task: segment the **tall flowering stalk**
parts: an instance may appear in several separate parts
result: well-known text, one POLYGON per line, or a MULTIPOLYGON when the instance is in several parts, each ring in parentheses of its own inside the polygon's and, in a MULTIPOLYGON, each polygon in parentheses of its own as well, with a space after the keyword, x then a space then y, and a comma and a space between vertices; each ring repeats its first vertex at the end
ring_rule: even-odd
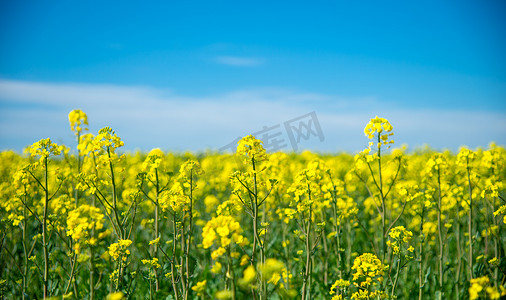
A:
POLYGON ((88 141, 83 145, 88 153, 92 155, 95 166, 95 170, 94 174, 80 174, 78 188, 82 190, 88 190, 90 194, 94 195, 99 201, 105 210, 107 216, 113 228, 115 234, 118 239, 125 239, 127 234, 125 223, 120 220, 121 215, 119 211, 118 200, 118 194, 115 175, 114 165, 120 162, 125 156, 119 157, 116 153, 116 149, 123 146, 123 142, 110 127, 105 127, 99 130, 98 134, 88 141), (102 185, 111 185, 111 200, 102 189, 102 185), (105 170, 110 181, 100 179, 98 170, 105 170))
POLYGON ((242 235, 242 229, 238 221, 232 216, 220 215, 207 222, 202 231, 203 242, 202 243, 204 250, 214 246, 218 247, 210 254, 215 263, 212 269, 212 273, 220 273, 222 266, 221 261, 227 264, 227 285, 224 290, 230 292, 232 300, 237 299, 236 288, 236 277, 234 271, 233 257, 239 257, 238 253, 233 251, 234 249, 234 245, 245 246, 249 243, 246 237, 242 235))
POLYGON ((26 168, 26 171, 33 177, 44 192, 44 201, 42 223, 42 238, 44 262, 43 281, 43 297, 45 300, 48 296, 49 262, 48 237, 48 211, 49 201, 53 198, 60 188, 62 183, 62 178, 57 178, 61 181, 58 187, 51 196, 48 187, 49 176, 48 167, 49 157, 52 155, 57 156, 61 153, 63 148, 54 143, 48 138, 47 139, 43 139, 35 143, 30 147, 27 150, 32 157, 40 157, 39 161, 32 165, 26 168), (32 172, 33 168, 38 166, 42 167, 44 174, 43 183, 32 172))
MULTIPOLYGON (((88 175, 80 173, 80 179, 79 188, 84 190, 88 189, 90 193, 96 197, 104 208, 104 211, 109 220, 118 241, 124 241, 129 240, 135 222, 138 200, 140 196, 140 192, 136 191, 124 196, 126 197, 125 202, 130 201, 128 208, 123 214, 120 210, 125 204, 119 202, 120 197, 118 192, 115 167, 120 161, 124 159, 124 155, 118 156, 116 150, 124 145, 123 141, 117 135, 110 127, 105 127, 99 130, 98 135, 94 136, 92 140, 88 141, 83 145, 92 156, 96 166, 96 173, 88 175), (107 174, 109 181, 100 178, 97 170, 101 170, 107 174), (102 186, 110 186, 110 198, 102 186), (126 222, 130 219, 130 223, 126 222)), ((126 261, 118 262, 116 270, 111 276, 112 288, 115 292, 123 288, 123 278, 127 264, 126 261)))
MULTIPOLYGON (((162 150, 155 148, 149 152, 149 153, 143 164, 143 168, 145 172, 138 175, 138 180, 140 180, 139 188, 144 194, 154 205, 154 233, 153 240, 160 239, 160 195, 166 190, 169 185, 169 181, 163 186, 161 182, 159 169, 165 155, 162 150), (146 180, 154 189, 154 195, 150 193, 146 193, 143 188, 143 184, 146 180)), ((160 287, 158 268, 153 268, 155 284, 155 291, 159 291, 160 287)), ((153 243, 151 258, 159 260, 158 251, 159 247, 157 243, 153 243)))
POLYGON ((436 177, 437 181, 437 222, 438 242, 439 246, 438 257, 439 264, 438 265, 439 269, 438 276, 438 286, 440 294, 438 295, 443 296, 443 274, 444 248, 445 244, 443 241, 442 214, 442 199, 441 180, 444 173, 448 165, 445 158, 442 154, 438 153, 432 156, 426 163, 426 168, 425 173, 430 177, 436 177))
MULTIPOLYGON (((68 213, 67 222, 67 236, 72 236, 74 257, 82 253, 83 248, 89 248, 90 258, 90 291, 89 298, 92 299, 95 297, 94 292, 95 289, 94 284, 94 250, 100 240, 95 237, 95 231, 103 229, 104 224, 103 222, 104 216, 101 212, 100 209, 90 205, 85 204, 78 207, 68 213)), ((76 263, 74 260, 72 271, 75 270, 76 263)), ((70 279, 67 289, 72 281, 70 279)))
POLYGON ((355 173, 365 185, 381 217, 381 229, 380 233, 381 245, 379 252, 380 259, 385 260, 386 250, 386 235, 390 228, 392 228, 399 219, 404 211, 407 202, 404 201, 401 213, 389 224, 389 228, 386 227, 387 215, 386 199, 392 189, 397 178, 402 165, 400 152, 394 158, 398 164, 397 169, 389 185, 385 187, 384 182, 382 164, 382 151, 386 146, 387 150, 394 141, 389 138, 395 134, 392 132, 393 128, 387 119, 376 117, 371 119, 364 129, 364 134, 371 140, 367 148, 355 156, 355 173), (364 163, 366 165, 373 183, 377 190, 377 197, 370 188, 366 179, 359 171, 364 168, 364 163), (377 176, 374 174, 372 163, 377 162, 377 176), (379 198, 379 203, 377 203, 376 198, 379 198), (372 151, 376 148, 376 152, 372 151))
POLYGON ((475 153, 463 147, 457 156, 457 164, 460 166, 465 168, 467 177, 467 181, 469 196, 468 207, 468 242, 469 246, 468 251, 468 269, 469 279, 473 279, 473 250, 472 231, 473 199, 472 193, 471 172, 471 163, 475 158, 475 153))
MULTIPOLYGON (((174 296, 177 299, 181 298, 186 299, 191 298, 192 265, 190 261, 192 248, 193 234, 195 191, 197 187, 198 176, 205 173, 198 162, 190 159, 183 163, 180 168, 179 173, 170 189, 166 189, 168 184, 161 188, 155 176, 155 181, 151 181, 155 186, 158 192, 155 199, 151 198, 147 193, 145 193, 155 204, 155 218, 159 218, 156 207, 169 214, 171 218, 173 231, 172 236, 168 244, 172 245, 172 251, 168 253, 164 251, 159 243, 161 235, 149 243, 156 246, 169 261, 171 271, 164 275, 171 279, 174 296)), ((157 167, 160 165, 158 160, 161 154, 151 156, 154 160, 150 164, 154 162, 157 167)), ((158 225, 155 222, 155 232, 158 225)))
POLYGON ((102 204, 108 206, 107 208, 112 210, 115 222, 112 224, 118 239, 125 239, 126 231, 123 227, 120 219, 120 215, 118 205, 118 195, 115 175, 114 164, 120 161, 116 154, 116 149, 123 146, 123 142, 110 127, 105 127, 99 130, 98 135, 94 137, 93 144, 93 150, 98 157, 98 164, 99 166, 109 170, 109 174, 111 187, 111 194, 112 202, 108 202, 104 194, 97 190, 100 196, 98 198, 102 200, 102 204))
POLYGON ((128 248, 132 243, 132 241, 128 239, 119 239, 117 243, 111 244, 108 249, 109 254, 112 259, 117 262, 117 268, 110 276, 111 282, 113 286, 114 291, 119 291, 122 287, 122 282, 124 271, 128 263, 128 259, 131 253, 128 248))
MULTIPOLYGON (((69 121, 71 130, 73 131, 76 137, 77 141, 77 176, 73 176, 75 180, 81 172, 82 166, 82 156, 81 149, 80 145, 82 141, 81 137, 81 133, 88 130, 88 118, 86 114, 81 109, 77 109, 71 111, 68 116, 69 121)), ((94 278, 95 271, 94 254, 94 250, 91 246, 89 250, 90 255, 89 264, 90 269, 89 278, 89 287, 90 291, 89 300, 95 300, 95 276, 94 278)), ((74 186, 74 197, 76 208, 79 203, 80 193, 79 189, 75 187, 76 182, 73 182, 74 186)), ((94 230, 93 228, 90 235, 94 236, 94 230)))
MULTIPOLYGON (((492 219, 492 226, 499 228, 500 221, 497 220, 499 215, 505 215, 502 223, 506 224, 506 205, 504 200, 500 195, 500 191, 504 189, 504 178, 501 174, 500 170, 504 169, 504 163, 506 159, 504 148, 499 147, 494 144, 491 144, 491 149, 483 152, 481 164, 487 172, 488 178, 485 182, 485 186, 481 193, 481 197, 487 199, 491 202, 491 207, 493 212, 492 219), (498 201, 500 198, 504 201, 502 206, 498 207, 498 201)), ((500 234, 494 234, 494 254, 497 261, 501 261, 502 257, 500 249, 500 234)), ((496 287, 500 285, 499 267, 496 265, 494 269, 494 282, 496 287)))
POLYGON ((179 174, 179 179, 181 183, 182 193, 187 199, 187 204, 185 209, 186 215, 183 219, 182 241, 182 245, 184 261, 182 259, 181 264, 183 268, 181 274, 183 279, 183 299, 189 299, 190 293, 190 280, 192 275, 191 273, 190 266, 191 246, 193 235, 193 218, 194 196, 194 192, 197 187, 196 180, 198 175, 202 175, 204 173, 199 163, 194 160, 188 160, 181 166, 179 174))
MULTIPOLYGON (((344 249, 342 249, 343 242, 342 239, 343 223, 349 223, 349 220, 355 217, 359 211, 356 202, 351 197, 344 195, 344 183, 335 183, 331 175, 330 171, 328 171, 330 183, 328 190, 330 192, 333 211, 333 217, 332 219, 334 227, 334 231, 329 236, 335 235, 336 246, 335 249, 336 258, 338 259, 338 271, 340 276, 344 275, 345 267, 345 261, 343 255, 344 249)), ((347 240, 348 244, 352 244, 350 240, 347 240)))
POLYGON ((22 223, 22 240, 21 240, 23 248, 23 266, 22 277, 23 275, 22 289, 23 299, 27 299, 27 294, 29 267, 29 253, 32 251, 29 249, 28 230, 28 212, 35 217, 40 223, 40 219, 34 211, 36 211, 28 202, 29 190, 33 190, 33 184, 29 179, 29 175, 26 169, 21 169, 14 173, 13 182, 16 189, 16 193, 15 197, 19 199, 23 207, 22 216, 16 216, 13 212, 7 217, 12 223, 13 226, 17 226, 22 223))
MULTIPOLYGON (((234 189, 233 193, 237 196, 243 205, 247 213, 252 217, 253 233, 253 240, 251 260, 251 265, 254 266, 257 259, 256 254, 258 249, 260 254, 259 263, 265 263, 266 256, 265 253, 265 246, 263 242, 260 238, 260 231, 262 230, 259 226, 259 210, 271 192, 276 180, 272 179, 269 181, 271 186, 265 196, 261 197, 259 193, 259 188, 267 183, 259 181, 258 174, 258 167, 259 163, 267 159, 267 155, 261 141, 250 135, 249 135, 238 141, 237 154, 244 157, 245 164, 251 167, 251 171, 244 173, 238 171, 231 176, 231 179, 234 189), (245 193, 247 198, 243 197, 245 193)), ((260 277, 259 293, 260 299, 266 299, 267 295, 265 284, 261 276, 260 277)), ((252 290, 254 300, 257 297, 254 288, 252 290)))
POLYGON ((305 242, 305 248, 306 258, 304 266, 302 293, 302 300, 305 300, 308 296, 311 300, 311 289, 313 262, 312 258, 323 233, 322 229, 325 224, 323 223, 314 224, 316 202, 321 196, 317 194, 318 188, 317 182, 321 181, 327 170, 322 169, 318 161, 314 161, 309 164, 307 168, 299 172, 296 176, 293 184, 288 190, 288 192, 293 192, 295 196, 293 203, 300 217, 301 235, 305 242))
POLYGON ((415 257, 413 257, 414 247, 409 244, 413 236, 412 231, 406 230, 404 226, 398 226, 391 229, 389 233, 390 238, 387 242, 387 246, 391 248, 393 255, 395 258, 394 265, 397 261, 396 268, 395 278, 392 287, 391 294, 391 298, 396 299, 395 291, 398 283, 399 275, 401 271, 406 265, 410 261, 415 257))
MULTIPOLYGON (((82 110, 78 109, 77 110, 73 110, 69 113, 68 117, 71 129, 75 133, 77 141, 77 174, 81 173, 81 167, 82 163, 81 159, 81 150, 79 146, 81 142, 81 133, 88 130, 87 126, 88 124, 88 119, 86 114, 82 110)), ((74 194, 76 206, 78 205, 79 194, 79 190, 75 188, 74 194)))

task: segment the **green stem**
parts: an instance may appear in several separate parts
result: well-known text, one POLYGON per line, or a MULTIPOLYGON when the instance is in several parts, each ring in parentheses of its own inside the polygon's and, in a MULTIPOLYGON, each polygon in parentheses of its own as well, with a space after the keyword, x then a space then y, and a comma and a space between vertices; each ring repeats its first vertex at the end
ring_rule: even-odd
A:
MULTIPOLYGON (((24 259, 23 280, 22 293, 22 300, 26 299, 25 295, 26 295, 27 280, 28 270, 28 259, 27 238, 27 210, 26 205, 24 205, 23 210, 23 223, 22 232, 23 238, 22 242, 24 259)), ((24 195, 25 201, 24 201, 26 204, 26 186, 24 186, 25 193, 24 195)))
POLYGON ((420 255, 419 260, 419 300, 423 300, 423 288, 424 284, 423 279, 423 245, 425 238, 423 231, 424 219, 424 209, 425 207, 423 203, 422 204, 421 220, 419 232, 420 239, 421 237, 419 244, 419 251, 420 255))
MULTIPOLYGON (((253 229, 254 237, 252 258, 251 262, 254 266, 255 262, 255 256, 257 244, 258 244, 260 252, 260 262, 261 264, 265 263, 265 258, 264 247, 258 233, 258 221, 259 215, 258 194, 258 190, 256 170, 255 160, 254 157, 250 160, 252 161, 253 177, 254 186, 253 195, 253 229)), ((260 295, 260 299, 267 299, 266 291, 264 281, 260 274, 260 289, 259 287, 260 295)), ((255 294, 253 298, 256 298, 255 294)))
POLYGON ((393 285, 391 294, 391 298, 394 299, 395 291, 397 284, 400 271, 401 267, 401 257, 399 254, 398 259, 398 261, 396 273, 393 285))
POLYGON ((467 170, 469 198, 468 224, 468 228, 469 250, 468 265, 469 273, 469 278, 472 279, 473 277, 473 255, 472 234, 472 214, 473 210, 472 189, 470 176, 469 159, 468 157, 467 160, 467 170))
POLYGON ((232 294, 232 299, 235 300, 236 300, 236 292, 235 275, 231 255, 230 244, 227 248, 227 252, 228 268, 228 274, 230 274, 230 278, 232 294))
POLYGON ((176 217, 174 214, 173 219, 173 244, 172 258, 171 267, 171 279, 174 292, 175 299, 179 299, 179 296, 178 287, 176 283, 175 271, 174 265, 176 262, 176 253, 177 247, 176 249, 177 237, 177 226, 176 217))
MULTIPOLYGON (((95 271, 94 252, 94 247, 90 245, 90 250, 89 248, 90 256, 90 267, 89 286, 90 291, 89 294, 89 298, 90 300, 94 300, 95 298, 95 284, 94 275, 95 271)), ((92 231, 92 235, 94 238, 94 228, 92 231)))
MULTIPOLYGON (((457 299, 459 299, 460 289, 460 282, 462 254, 461 253, 461 240, 460 242, 461 234, 461 225, 459 221, 457 221, 456 226, 456 231, 455 235, 456 235, 457 256, 458 260, 457 264, 456 277, 456 287, 455 285, 456 291, 457 299)), ((457 211, 456 220, 459 220, 460 210, 460 206, 458 203, 456 206, 457 211)))
POLYGON ((65 290, 64 294, 67 294, 71 284, 72 284, 74 277, 75 267, 77 263, 77 255, 75 252, 73 256, 70 260, 71 264, 71 272, 70 274, 68 283, 65 290))
POLYGON ((119 232, 117 233, 119 239, 124 239, 124 234, 125 236, 124 230, 119 219, 119 216, 117 208, 117 198, 116 191, 115 178, 110 151, 110 147, 107 147, 107 152, 109 160, 109 165, 111 176, 112 191, 113 205, 112 204, 118 230, 119 232))
MULTIPOLYGON (((77 174, 80 174, 81 172, 81 157, 79 148, 78 146, 77 148, 77 157, 78 161, 77 168, 77 174)), ((78 207, 79 191, 79 190, 74 188, 75 198, 75 202, 76 208, 78 207)), ((80 140, 80 132, 77 132, 77 144, 79 147, 80 140)))
MULTIPOLYGON (((159 236, 159 183, 158 170, 159 169, 155 168, 155 176, 156 182, 155 191, 156 195, 155 200, 155 234, 154 239, 157 239, 159 236)), ((155 289, 158 293, 159 289, 159 277, 157 269, 156 268, 154 269, 155 275, 155 289)), ((158 258, 158 246, 156 245, 155 244, 154 249, 153 257, 158 258)))
POLYGON ((336 234, 336 249, 335 254, 338 260, 338 272, 339 278, 342 278, 342 275, 344 271, 344 262, 342 257, 341 246, 341 238, 340 240, 341 232, 341 226, 339 221, 339 225, 338 226, 337 205, 336 187, 337 186, 333 185, 333 194, 332 192, 333 200, 333 209, 334 223, 334 227, 336 234))
POLYGON ((381 146, 379 146, 380 141, 381 143, 380 135, 378 132, 378 172, 379 186, 378 184, 379 193, 381 204, 381 212, 382 224, 381 239, 382 243, 381 252, 381 261, 385 261, 386 249, 386 241, 385 237, 386 231, 385 233, 386 223, 386 205, 384 199, 383 191, 382 186, 382 179, 381 156, 381 146))
MULTIPOLYGON (((501 235, 498 231, 494 236, 494 253, 496 258, 500 261, 501 256, 500 258, 499 244, 498 237, 502 236, 501 235)), ((497 266, 494 270, 494 286, 497 288, 499 284, 499 269, 497 266)), ((497 226, 497 222, 496 217, 493 216, 493 225, 497 227, 499 231, 499 229, 497 226)), ((493 210, 495 213, 496 209, 496 208, 495 204, 496 200, 495 198, 492 199, 493 203, 493 210)))
POLYGON ((444 246, 442 234, 441 213, 442 206, 441 185, 440 171, 438 168, 438 178, 437 176, 438 184, 438 205, 437 220, 438 224, 437 226, 438 230, 439 248, 439 278, 438 282, 439 286, 439 290, 442 295, 443 289, 443 254, 444 246))
POLYGON ((44 203, 43 222, 43 251, 44 261, 43 284, 43 299, 46 299, 48 296, 48 280, 49 258, 48 249, 47 232, 47 228, 48 206, 49 199, 48 186, 48 158, 44 156, 44 178, 45 182, 44 185, 45 199, 44 203))
POLYGON ((192 194, 193 186, 193 170, 194 169, 190 170, 190 190, 189 201, 190 199, 189 208, 189 220, 187 240, 185 252, 185 269, 186 283, 184 299, 187 300, 189 296, 190 284, 190 265, 189 263, 191 246, 192 230, 192 223, 193 215, 192 211, 193 197, 193 192, 192 194))
MULTIPOLYGON (((311 242, 312 208, 311 203, 309 206, 309 214, 307 220, 306 233, 305 231, 306 242, 305 244, 306 248, 306 252, 305 271, 303 281, 302 292, 302 296, 301 300, 306 300, 306 294, 311 299, 309 288, 311 284, 311 266, 312 268, 311 259, 312 246, 311 242)), ((308 183, 308 202, 310 203, 311 199, 311 191, 308 183)))

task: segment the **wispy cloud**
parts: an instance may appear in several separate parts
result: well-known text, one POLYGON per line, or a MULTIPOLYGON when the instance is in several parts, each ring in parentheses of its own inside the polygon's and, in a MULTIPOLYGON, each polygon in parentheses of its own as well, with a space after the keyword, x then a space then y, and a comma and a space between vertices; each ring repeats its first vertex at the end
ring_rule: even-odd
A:
POLYGON ((313 140, 305 146, 313 150, 330 151, 342 150, 356 152, 368 144, 363 134, 363 129, 368 120, 376 115, 388 118, 393 125, 397 144, 407 143, 411 146, 419 146, 426 143, 437 148, 449 148, 455 151, 461 144, 471 147, 486 146, 491 140, 506 145, 506 119, 503 112, 448 111, 428 108, 424 110, 387 106, 372 97, 355 99, 315 93, 300 92, 277 88, 265 88, 237 91, 204 97, 190 97, 176 94, 169 90, 130 86, 29 82, 0 79, 0 150, 9 148, 18 150, 42 138, 48 137, 70 146, 74 145, 74 137, 69 128, 67 114, 73 109, 81 108, 88 114, 91 132, 96 133, 100 127, 110 126, 124 139, 126 149, 149 149, 159 147, 169 150, 192 150, 217 149, 229 143, 237 137, 259 131, 265 126, 283 125, 283 122, 316 110, 326 141, 313 140))
POLYGON ((264 64, 264 60, 260 58, 245 57, 231 56, 217 56, 214 60, 218 63, 232 66, 243 67, 251 67, 258 66, 264 64))

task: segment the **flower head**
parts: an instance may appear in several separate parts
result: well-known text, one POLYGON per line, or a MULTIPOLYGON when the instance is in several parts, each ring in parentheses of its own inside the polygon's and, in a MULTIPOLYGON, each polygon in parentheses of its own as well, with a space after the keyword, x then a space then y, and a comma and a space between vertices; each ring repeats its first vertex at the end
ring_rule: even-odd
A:
POLYGON ((259 161, 263 160, 267 158, 266 151, 263 146, 263 141, 256 139, 253 135, 248 135, 240 140, 238 143, 237 152, 238 155, 245 155, 248 162, 252 160, 259 161))
MULTIPOLYGON (((74 246, 74 250, 79 254, 80 247, 83 242, 90 237, 91 230, 99 230, 103 228, 104 222, 104 216, 99 208, 85 204, 69 212, 67 220, 67 236, 71 236, 75 242, 74 246)), ((88 240, 88 244, 93 245, 95 240, 94 241, 93 237, 88 240)))
POLYGON ((219 246, 218 250, 214 251, 213 260, 225 253, 224 247, 229 246, 233 242, 242 246, 249 244, 247 238, 242 235, 242 229, 239 223, 235 218, 231 216, 220 215, 213 218, 204 226, 202 234, 203 242, 202 242, 204 249, 210 248, 215 243, 219 246))
POLYGON ((117 259, 121 258, 121 261, 126 261, 128 256, 129 254, 130 256, 130 251, 126 248, 128 247, 132 244, 132 240, 121 240, 121 239, 116 243, 114 243, 109 246, 109 255, 115 260, 119 260, 117 259))
POLYGON ((364 129, 364 133, 369 139, 373 139, 376 133, 378 136, 379 143, 378 148, 385 144, 393 144, 394 142, 393 140, 389 140, 389 137, 395 134, 392 132, 393 128, 387 119, 377 117, 371 119, 364 129))
POLYGON ((97 136, 94 137, 93 144, 93 151, 102 151, 114 153, 116 149, 123 146, 124 144, 114 131, 109 127, 105 127, 100 129, 97 136))
POLYGON ((405 255, 405 258, 409 260, 413 258, 412 255, 414 248, 408 244, 411 240, 413 235, 412 231, 406 230, 404 226, 398 226, 391 229, 389 233, 390 238, 387 244, 393 251, 393 255, 405 255))
MULTIPOLYGON (((70 112, 68 116, 71 128, 71 130, 75 132, 77 134, 83 131, 82 125, 88 125, 88 121, 87 116, 82 110, 78 109, 70 112)), ((89 130, 86 128, 84 128, 84 130, 89 130)))
POLYGON ((202 297, 204 294, 207 282, 207 280, 202 280, 204 281, 197 282, 193 287, 192 285, 192 290, 196 292, 197 294, 197 296, 202 297))
POLYGON ((158 148, 155 148, 150 151, 148 155, 143 164, 143 168, 148 172, 152 172, 156 169, 158 169, 164 157, 164 155, 163 151, 158 148))
POLYGON ((41 159, 49 157, 50 155, 54 155, 56 156, 60 155, 62 150, 63 150, 63 146, 60 146, 50 140, 50 138, 45 138, 47 139, 42 139, 37 142, 36 142, 29 147, 24 151, 27 151, 33 157, 39 156, 42 158, 41 159))

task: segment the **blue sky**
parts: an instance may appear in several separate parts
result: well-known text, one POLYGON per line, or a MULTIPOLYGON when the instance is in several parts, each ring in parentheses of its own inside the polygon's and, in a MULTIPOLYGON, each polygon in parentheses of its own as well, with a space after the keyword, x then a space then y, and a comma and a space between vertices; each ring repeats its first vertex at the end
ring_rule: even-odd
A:
POLYGON ((153 1, 142 4, 136 1, 2 1, 0 5, 0 148, 19 150, 41 138, 50 137, 57 142, 74 145, 67 118, 69 110, 79 108, 88 113, 91 133, 104 126, 110 126, 125 140, 125 149, 149 150, 155 147, 176 151, 218 149, 240 136, 259 131, 265 126, 281 125, 282 137, 287 141, 287 132, 282 130, 284 122, 314 111, 325 137, 323 142, 315 136, 303 141, 300 148, 318 151, 359 151, 368 143, 362 131, 368 120, 376 115, 388 118, 394 127, 397 145, 405 143, 412 148, 427 144, 435 148, 457 150, 460 146, 485 147, 492 141, 506 145, 506 4, 502 1, 431 1, 417 2, 395 1, 181 1, 153 1))

